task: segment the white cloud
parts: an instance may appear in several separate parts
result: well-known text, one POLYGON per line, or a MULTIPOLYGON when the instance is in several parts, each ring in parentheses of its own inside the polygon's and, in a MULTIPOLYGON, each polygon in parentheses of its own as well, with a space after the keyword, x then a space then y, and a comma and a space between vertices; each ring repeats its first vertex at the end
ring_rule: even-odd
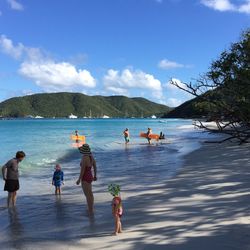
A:
POLYGON ((168 70, 182 68, 190 68, 194 66, 191 65, 186 65, 178 63, 174 61, 171 61, 167 59, 163 59, 158 63, 158 67, 162 69, 168 70))
POLYGON ((74 87, 79 86, 83 87, 92 88, 96 86, 96 81, 91 75, 89 71, 85 70, 78 70, 72 65, 70 63, 64 62, 57 63, 52 61, 37 62, 33 61, 34 62, 23 62, 19 70, 20 74, 32 80, 39 86, 48 91, 53 91, 70 90, 74 87))
POLYGON ((128 96, 129 94, 127 89, 117 87, 111 86, 107 86, 106 89, 107 90, 119 95, 124 95, 128 96))
POLYGON ((164 69, 170 69, 181 68, 185 67, 185 65, 172 61, 171 61, 167 59, 165 59, 161 60, 158 64, 158 67, 164 69))
POLYGON ((7 3, 10 5, 11 9, 19 11, 25 10, 24 9, 23 5, 15 0, 7 0, 7 3))
POLYGON ((175 98, 168 98, 166 104, 170 107, 176 107, 183 103, 183 101, 179 99, 175 98))
POLYGON ((78 69, 72 64, 68 62, 56 62, 55 60, 48 58, 44 52, 40 48, 35 48, 27 47, 20 43, 16 45, 13 44, 12 40, 1 34, 0 39, 0 50, 4 53, 14 58, 22 61, 19 69, 19 73, 25 77, 30 79, 43 89, 47 91, 52 91, 73 90, 76 88, 92 88, 96 86, 96 81, 93 77, 90 72, 85 69, 78 69))
POLYGON ((238 11, 242 13, 250 14, 250 0, 248 0, 248 1, 240 6, 239 7, 238 11))
POLYGON ((242 0, 243 3, 237 5, 235 1, 234 3, 230 0, 201 0, 201 3, 206 6, 215 10, 223 12, 226 11, 232 11, 241 13, 250 14, 250 0, 242 0))
POLYGON ((144 72, 140 70, 136 70, 134 71, 130 69, 125 69, 120 72, 120 71, 112 69, 109 69, 107 73, 104 77, 103 79, 104 85, 106 89, 116 93, 122 94, 123 93, 128 93, 129 88, 130 89, 141 89, 150 90, 152 95, 153 96, 159 99, 162 97, 162 89, 161 82, 152 75, 144 72))
MULTIPOLYGON (((171 80, 179 86, 185 89, 187 89, 186 85, 180 80, 176 78, 172 78, 171 80)), ((179 88, 174 85, 169 82, 171 81, 167 82, 164 86, 166 88, 170 90, 176 90, 179 88)))
POLYGON ((14 59, 23 60, 29 60, 33 61, 44 60, 45 56, 45 54, 38 48, 34 48, 25 46, 21 43, 19 43, 16 45, 14 45, 12 40, 8 38, 4 35, 1 35, 0 38, 0 50, 4 53, 14 58, 14 59))
POLYGON ((229 1, 231 0, 202 0, 201 3, 206 6, 219 11, 225 11, 234 10, 235 8, 235 6, 229 1))
POLYGON ((8 55, 9 55, 15 59, 20 59, 24 52, 24 48, 23 44, 19 43, 15 46, 13 44, 12 40, 8 39, 6 36, 2 35, 0 37, 0 48, 2 52, 8 55))
POLYGON ((29 89, 25 89, 23 90, 22 91, 23 95, 32 95, 35 93, 31 90, 29 89))

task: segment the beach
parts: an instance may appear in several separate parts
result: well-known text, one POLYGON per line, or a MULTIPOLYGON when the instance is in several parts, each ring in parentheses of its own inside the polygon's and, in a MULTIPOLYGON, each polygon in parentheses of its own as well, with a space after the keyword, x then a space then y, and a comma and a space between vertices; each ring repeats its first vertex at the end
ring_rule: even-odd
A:
POLYGON ((5 227, 1 227, 0 242, 3 249, 132 249, 188 249, 192 250, 199 249, 229 249, 246 250, 250 249, 250 208, 249 204, 250 190, 250 168, 249 145, 225 144, 202 144, 201 148, 184 156, 182 167, 170 178, 158 178, 157 182, 152 183, 148 181, 145 189, 130 189, 122 191, 122 195, 125 211, 122 219, 124 232, 118 236, 111 236, 113 229, 113 222, 110 204, 111 198, 108 193, 94 188, 96 204, 96 214, 94 218, 89 218, 84 209, 84 200, 80 188, 74 196, 69 194, 69 190, 63 194, 60 199, 53 196, 36 194, 32 197, 21 197, 15 210, 9 210, 2 208, 0 213, 1 224, 5 223, 5 227), (51 219, 44 221, 40 220, 45 216, 51 219))

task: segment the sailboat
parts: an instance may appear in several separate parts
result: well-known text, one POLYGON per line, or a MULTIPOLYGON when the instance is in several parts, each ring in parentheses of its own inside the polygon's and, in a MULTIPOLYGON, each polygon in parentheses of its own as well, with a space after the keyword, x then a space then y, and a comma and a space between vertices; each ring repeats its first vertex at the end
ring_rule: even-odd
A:
POLYGON ((102 118, 106 119, 111 118, 109 116, 105 115, 103 115, 102 118))
POLYGON ((86 116, 86 112, 85 111, 85 116, 82 118, 86 119, 89 117, 86 116))
POLYGON ((71 113, 72 114, 67 117, 70 119, 75 119, 79 118, 71 113))
POLYGON ((89 117, 90 118, 92 118, 92 112, 90 108, 89 117))

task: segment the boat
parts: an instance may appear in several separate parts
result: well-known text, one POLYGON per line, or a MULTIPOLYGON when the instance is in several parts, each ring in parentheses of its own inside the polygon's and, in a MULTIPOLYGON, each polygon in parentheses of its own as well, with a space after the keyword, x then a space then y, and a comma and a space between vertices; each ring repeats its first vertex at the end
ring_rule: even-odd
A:
POLYGON ((109 116, 105 115, 102 116, 103 119, 106 119, 111 118, 109 116))
POLYGON ((28 119, 33 119, 35 117, 31 115, 27 115, 27 116, 24 117, 28 119))
POLYGON ((67 117, 70 119, 75 119, 79 118, 71 113, 72 114, 67 117))
POLYGON ((33 118, 37 119, 43 119, 44 117, 38 115, 33 118))
POLYGON ((92 116, 92 112, 90 108, 89 115, 88 119, 89 117, 91 120, 92 116))
POLYGON ((154 115, 151 116, 152 119, 156 119, 157 117, 154 115))

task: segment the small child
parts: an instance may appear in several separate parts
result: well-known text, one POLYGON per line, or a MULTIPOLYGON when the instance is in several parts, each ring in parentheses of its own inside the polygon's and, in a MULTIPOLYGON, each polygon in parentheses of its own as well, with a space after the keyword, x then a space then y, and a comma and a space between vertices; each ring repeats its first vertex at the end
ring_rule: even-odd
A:
POLYGON ((58 163, 55 168, 55 171, 53 175, 52 184, 53 185, 55 186, 55 195, 59 194, 60 196, 61 194, 61 184, 64 184, 64 174, 62 170, 61 171, 61 167, 58 163))
POLYGON ((122 229, 121 218, 123 213, 122 200, 121 202, 120 191, 120 186, 115 184, 110 184, 108 187, 109 192, 114 196, 113 200, 112 201, 112 213, 114 217, 115 223, 115 230, 113 234, 114 235, 118 235, 118 233, 122 233, 122 229))

